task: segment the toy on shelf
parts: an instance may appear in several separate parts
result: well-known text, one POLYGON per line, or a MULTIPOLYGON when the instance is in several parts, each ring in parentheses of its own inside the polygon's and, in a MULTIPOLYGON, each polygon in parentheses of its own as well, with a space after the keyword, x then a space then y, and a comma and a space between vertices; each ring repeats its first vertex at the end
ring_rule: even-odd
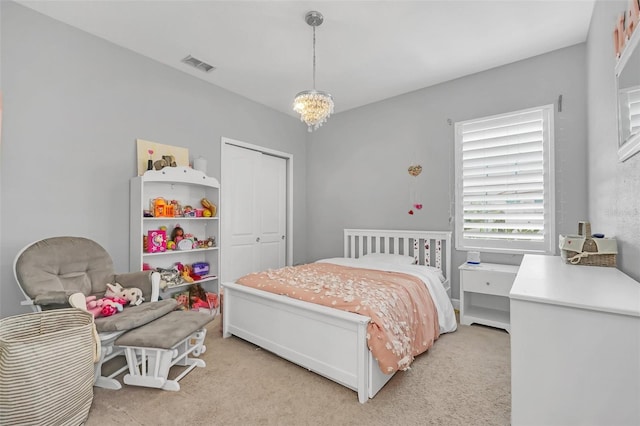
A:
POLYGON ((177 226, 172 233, 172 239, 175 244, 175 249, 180 250, 189 250, 197 248, 197 239, 193 234, 189 233, 184 233, 184 230, 178 226, 177 226))
POLYGON ((180 271, 181 275, 181 279, 186 283, 193 283, 194 281, 190 274, 191 270, 191 267, 182 263, 178 262, 176 265, 177 270, 180 271))
POLYGON ((207 198, 201 198, 201 203, 204 209, 203 212, 203 216, 206 217, 215 217, 217 212, 217 208, 215 204, 211 203, 207 198))
POLYGON ((166 231, 161 229, 157 229, 155 230, 149 230, 146 243, 147 245, 147 252, 152 253, 157 253, 166 251, 167 245, 166 231))
POLYGON ((183 215, 183 212, 182 207, 178 200, 172 200, 168 203, 172 206, 173 206, 174 214, 175 217, 179 217, 183 215))
POLYGON ((177 249, 180 250, 192 250, 194 247, 194 243, 193 239, 189 238, 183 238, 177 245, 177 249))
POLYGON ((165 167, 177 167, 177 163, 174 156, 172 155, 163 155, 161 159, 158 160, 153 163, 155 170, 160 170, 164 168, 165 167))
POLYGON ((150 210, 143 210, 143 217, 175 217, 206 218, 215 217, 217 213, 217 206, 205 198, 201 199, 202 208, 195 208, 190 205, 181 205, 179 200, 168 200, 162 197, 158 197, 150 200, 150 210))
POLYGON ((175 205, 167 202, 164 198, 159 197, 152 200, 151 205, 152 203, 152 211, 154 217, 175 217, 175 205))
POLYGON ((209 273, 209 264, 206 262, 197 262, 192 264, 193 274, 197 275, 199 277, 206 275, 209 273))
POLYGON ((176 268, 181 272, 183 281, 187 283, 192 283, 201 279, 201 275, 194 272, 194 265, 183 264, 179 262, 176 264, 176 268))
POLYGON ((190 309, 194 310, 205 309, 213 311, 218 307, 218 298, 216 294, 207 292, 198 284, 194 284, 189 287, 189 303, 190 309))
POLYGON ((171 236, 171 240, 176 244, 180 242, 184 237, 184 231, 182 227, 181 228, 179 224, 176 224, 176 225, 172 231, 171 236))
POLYGON ((175 268, 156 268, 156 270, 160 275, 160 288, 163 290, 173 287, 178 286, 183 284, 183 281, 181 277, 181 273, 178 269, 174 267, 175 268))
POLYGON ((196 217, 196 212, 194 208, 192 206, 188 205, 183 208, 183 212, 182 212, 184 217, 196 217))

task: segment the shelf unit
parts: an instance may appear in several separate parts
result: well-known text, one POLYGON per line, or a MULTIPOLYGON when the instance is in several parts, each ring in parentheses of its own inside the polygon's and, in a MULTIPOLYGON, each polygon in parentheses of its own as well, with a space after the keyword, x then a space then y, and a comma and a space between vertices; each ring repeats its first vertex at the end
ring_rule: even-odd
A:
POLYGON ((465 263, 459 267, 460 273, 460 305, 461 309, 460 316, 460 323, 466 325, 474 323, 486 325, 510 331, 510 319, 509 294, 518 270, 518 266, 483 263, 475 265, 465 263))
MULTIPOLYGON (((133 178, 130 183, 131 210, 130 217, 130 271, 141 271, 145 263, 154 268, 173 268, 177 262, 185 264, 192 264, 196 262, 207 262, 209 266, 209 274, 197 281, 206 291, 219 294, 220 258, 220 223, 218 211, 214 217, 144 217, 144 210, 151 210, 151 201, 156 198, 179 201, 182 206, 190 205, 194 208, 201 208, 201 198, 205 198, 219 207, 220 193, 220 185, 216 179, 188 167, 166 167, 161 170, 146 171, 144 175, 133 178), (173 228, 179 225, 186 234, 192 234, 199 239, 215 238, 216 246, 212 247, 187 250, 168 250, 161 252, 151 253, 144 251, 144 238, 150 231, 166 227, 167 239, 169 239, 173 228)), ((177 291, 185 290, 191 283, 185 283, 181 285, 167 287, 160 294, 166 297, 177 291)))

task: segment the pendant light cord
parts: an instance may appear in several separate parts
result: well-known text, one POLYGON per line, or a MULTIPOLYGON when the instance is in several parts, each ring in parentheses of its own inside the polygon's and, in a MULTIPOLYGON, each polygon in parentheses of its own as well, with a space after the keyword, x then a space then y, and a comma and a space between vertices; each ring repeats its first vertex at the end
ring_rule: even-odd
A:
POLYGON ((315 33, 316 28, 317 27, 313 26, 313 88, 315 91, 316 87, 316 31, 315 33))

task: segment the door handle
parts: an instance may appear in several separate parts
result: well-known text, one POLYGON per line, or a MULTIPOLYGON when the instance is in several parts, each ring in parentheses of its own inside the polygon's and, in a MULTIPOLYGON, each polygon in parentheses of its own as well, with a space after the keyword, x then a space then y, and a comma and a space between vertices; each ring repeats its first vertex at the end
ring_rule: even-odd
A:
POLYGON ((256 240, 256 242, 260 242, 260 237, 257 237, 256 240))
POLYGON ((285 239, 285 235, 282 235, 281 238, 283 241, 285 239))

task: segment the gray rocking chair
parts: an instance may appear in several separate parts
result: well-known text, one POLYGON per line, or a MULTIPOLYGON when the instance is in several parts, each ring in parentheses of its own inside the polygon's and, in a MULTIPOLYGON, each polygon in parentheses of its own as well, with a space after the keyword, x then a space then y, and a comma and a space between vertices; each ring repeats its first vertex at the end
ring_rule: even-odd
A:
MULTIPOLYGON (((150 271, 116 274, 111 257, 102 246, 87 238, 66 236, 45 239, 28 245, 17 254, 14 263, 14 275, 26 299, 21 304, 30 306, 37 312, 44 310, 69 307, 69 297, 77 292, 89 296, 94 295, 99 298, 103 296, 106 290, 106 284, 118 282, 125 288, 135 287, 142 290, 145 302, 137 306, 126 307, 123 311, 113 316, 95 318, 95 324, 101 346, 95 365, 94 386, 112 389, 120 389, 122 385, 114 377, 127 369, 127 365, 108 376, 102 376, 103 364, 117 356, 124 354, 125 349, 115 344, 116 340, 128 331, 145 325, 175 310, 177 303, 172 299, 158 301, 160 274, 150 271)), ((129 365, 130 370, 136 365, 129 365)))

